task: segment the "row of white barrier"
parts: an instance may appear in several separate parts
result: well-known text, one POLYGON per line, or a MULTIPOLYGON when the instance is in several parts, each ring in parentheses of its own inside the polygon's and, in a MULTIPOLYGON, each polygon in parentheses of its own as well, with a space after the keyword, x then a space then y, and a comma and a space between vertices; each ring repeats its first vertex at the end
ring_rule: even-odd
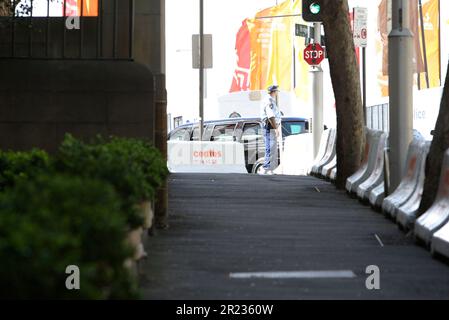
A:
POLYGON ((244 147, 243 143, 233 142, 218 142, 182 141, 168 141, 168 167, 170 172, 177 173, 181 172, 186 173, 247 173, 245 162, 244 147))
POLYGON ((337 134, 336 129, 328 129, 323 132, 321 139, 320 148, 317 156, 311 169, 310 174, 315 176, 322 177, 327 179, 336 180, 337 155, 336 157, 337 134))
MULTIPOLYGON (((429 246, 433 254, 439 254, 449 258, 449 150, 445 153, 436 200, 428 211, 418 218, 418 212, 424 188, 426 160, 430 149, 431 142, 427 141, 419 132, 415 131, 413 140, 409 147, 406 163, 406 171, 398 188, 389 196, 385 198, 385 183, 384 171, 386 163, 384 153, 388 143, 388 133, 366 129, 366 144, 364 157, 360 168, 354 175, 347 179, 346 188, 349 194, 357 194, 360 200, 368 201, 375 208, 381 208, 384 214, 395 220, 400 227, 406 230, 414 230, 415 237, 429 246)), ((321 146, 325 145, 326 150, 317 159, 311 173, 316 176, 334 179, 336 178, 336 156, 329 148, 335 148, 336 132, 330 131, 327 136, 323 135, 321 146)))

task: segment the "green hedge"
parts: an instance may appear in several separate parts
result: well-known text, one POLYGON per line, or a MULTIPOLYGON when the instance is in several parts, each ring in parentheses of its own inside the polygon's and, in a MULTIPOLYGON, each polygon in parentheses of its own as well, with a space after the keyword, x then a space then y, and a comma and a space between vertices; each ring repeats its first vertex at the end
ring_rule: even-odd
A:
POLYGON ((136 282, 124 265, 125 260, 133 257, 134 249, 127 246, 126 238, 129 231, 143 224, 143 218, 136 205, 143 201, 153 200, 157 190, 164 182, 168 174, 166 163, 158 150, 143 140, 111 137, 107 139, 98 137, 88 144, 67 134, 55 157, 50 157, 45 151, 35 150, 28 152, 0 152, 0 298, 65 298, 94 299, 137 298, 138 294, 136 282), (65 268, 70 265, 79 266, 81 274, 81 291, 70 291, 65 288, 65 268))
POLYGON ((56 167, 58 171, 73 175, 103 180, 113 185, 122 200, 122 210, 127 214, 127 221, 131 228, 142 226, 143 218, 135 205, 144 201, 153 199, 157 189, 166 178, 168 172, 166 164, 159 151, 145 142, 136 139, 114 138, 105 139, 99 136, 92 143, 86 143, 77 139, 67 134, 56 157, 56 167))
POLYGON ((0 297, 5 298, 60 298, 92 299, 137 298, 136 284, 124 265, 125 259, 130 258, 133 252, 125 243, 126 231, 124 218, 120 208, 120 202, 113 188, 105 182, 68 176, 53 175, 51 176, 38 176, 31 180, 19 180, 15 187, 7 190, 0 196, 0 292, 0 297), (65 286, 65 268, 70 265, 75 265, 80 268, 81 290, 68 291, 65 286))
POLYGON ((52 162, 49 155, 43 150, 34 149, 28 152, 0 151, 0 192, 10 187, 13 187, 18 180, 25 180, 32 179, 36 176, 43 173, 49 173, 52 169, 52 162))

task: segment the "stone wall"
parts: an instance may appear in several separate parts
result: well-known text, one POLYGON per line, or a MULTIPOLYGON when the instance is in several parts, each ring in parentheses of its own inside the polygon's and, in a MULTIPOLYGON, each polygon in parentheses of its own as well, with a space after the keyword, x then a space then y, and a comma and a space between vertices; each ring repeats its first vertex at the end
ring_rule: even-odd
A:
POLYGON ((55 150, 66 132, 82 138, 92 137, 98 134, 145 138, 150 140, 154 140, 154 93, 153 76, 148 68, 135 62, 127 61, 29 60, 25 59, 0 59, 0 148, 25 150, 34 147, 40 147, 50 151, 55 150))

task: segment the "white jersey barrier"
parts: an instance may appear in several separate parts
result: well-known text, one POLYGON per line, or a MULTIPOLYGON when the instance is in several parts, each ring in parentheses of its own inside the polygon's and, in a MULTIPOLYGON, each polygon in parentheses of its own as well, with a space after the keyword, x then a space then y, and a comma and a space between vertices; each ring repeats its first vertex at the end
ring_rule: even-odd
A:
POLYGON ((431 247, 431 251, 433 255, 437 253, 448 258, 449 258, 449 223, 446 224, 446 225, 436 232, 432 238, 431 247))
POLYGON ((328 143, 327 142, 326 152, 324 156, 317 164, 313 166, 312 170, 312 174, 316 175, 320 175, 323 168, 325 166, 331 162, 332 161, 336 154, 337 134, 336 129, 330 129, 328 143))
POLYGON ((335 154, 331 161, 327 164, 328 165, 323 166, 321 173, 322 176, 327 179, 330 179, 331 173, 333 168, 334 169, 337 165, 337 158, 336 154, 335 154))
POLYGON ((407 157, 406 172, 397 189, 383 201, 382 210, 384 214, 393 218, 396 219, 397 209, 409 200, 418 185, 420 162, 422 158, 420 155, 422 148, 422 144, 426 142, 419 133, 415 132, 413 140, 409 147, 407 157))
POLYGON ((347 179, 346 184, 346 190, 350 193, 356 193, 359 186, 370 177, 374 169, 375 164, 376 160, 377 151, 381 136, 383 135, 383 132, 366 129, 366 139, 365 152, 363 160, 360 169, 353 175, 347 179))
POLYGON ((423 240, 427 245, 430 244, 432 237, 436 231, 442 228, 445 224, 449 222, 449 149, 445 154, 441 173, 439 186, 436 198, 431 208, 419 218, 416 221, 414 230, 416 238, 423 240))
MULTIPOLYGON (((373 170, 370 176, 362 183, 358 186, 357 191, 357 196, 363 201, 369 200, 369 195, 372 190, 380 185, 384 185, 384 151, 387 145, 388 141, 388 134, 383 132, 380 136, 375 155, 374 163, 375 162, 373 170)), ((372 161, 372 159, 369 160, 372 161)))
POLYGON ((397 222, 400 226, 406 230, 412 229, 416 220, 423 192, 425 179, 425 171, 426 159, 430 148, 431 142, 426 142, 421 145, 420 157, 419 161, 420 165, 418 183, 415 190, 408 201, 398 208, 397 213, 397 222))
POLYGON ((337 177, 337 166, 336 166, 331 170, 330 179, 332 181, 336 181, 337 177))
POLYGON ((385 199, 385 184, 383 180, 381 184, 380 184, 372 190, 369 194, 369 202, 372 207, 377 210, 381 208, 383 200, 385 199))
POLYGON ((284 149, 282 154, 281 152, 281 163, 278 170, 276 168, 275 173, 287 175, 307 175, 313 160, 313 135, 310 133, 304 133, 306 134, 293 135, 286 137, 284 143, 284 149))
POLYGON ((170 172, 177 173, 247 173, 245 164, 244 147, 242 143, 234 142, 211 142, 189 141, 168 141, 168 167, 170 172))
POLYGON ((313 164, 311 168, 309 173, 313 174, 317 173, 317 167, 323 159, 326 154, 329 142, 330 134, 331 129, 326 129, 328 130, 323 131, 320 141, 320 145, 318 153, 316 157, 313 162, 313 164))

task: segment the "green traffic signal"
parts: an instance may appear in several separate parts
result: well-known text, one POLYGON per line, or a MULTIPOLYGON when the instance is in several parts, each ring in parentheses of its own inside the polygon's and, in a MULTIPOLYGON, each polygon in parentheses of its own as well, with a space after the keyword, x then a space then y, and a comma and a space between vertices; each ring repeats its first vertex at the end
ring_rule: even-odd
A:
POLYGON ((321 8, 320 4, 319 4, 315 2, 313 2, 310 6, 309 8, 311 13, 315 15, 319 14, 321 12, 321 8))
POLYGON ((304 21, 309 22, 322 22, 323 16, 323 14, 324 4, 322 0, 302 0, 302 17, 304 21))

